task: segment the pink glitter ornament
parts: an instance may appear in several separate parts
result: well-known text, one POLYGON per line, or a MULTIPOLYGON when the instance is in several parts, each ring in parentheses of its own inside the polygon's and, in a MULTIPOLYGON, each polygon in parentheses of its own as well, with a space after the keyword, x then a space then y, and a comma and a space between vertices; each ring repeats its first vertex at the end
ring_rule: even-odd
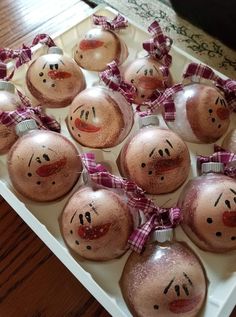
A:
POLYGON ((86 87, 85 79, 80 67, 76 64, 74 60, 64 55, 62 50, 57 47, 49 47, 48 54, 38 57, 29 67, 26 76, 26 81, 28 88, 33 96, 44 106, 50 108, 56 108, 68 106, 76 95, 86 87))
POLYGON ((147 193, 154 194, 160 194, 172 192, 182 185, 188 176, 190 167, 190 159, 188 149, 186 145, 176 134, 169 130, 158 127, 158 118, 154 116, 150 116, 142 119, 142 128, 126 142, 122 149, 118 159, 118 165, 121 175, 132 180, 147 193))
POLYGON ((153 232, 142 254, 132 252, 125 265, 120 281, 121 290, 126 303, 134 317, 154 317, 158 316, 169 317, 173 317, 177 315, 185 317, 195 317, 203 305, 206 294, 206 279, 204 270, 199 260, 190 248, 185 244, 172 240, 172 229, 157 230, 153 232))
POLYGON ((225 252, 236 249, 236 234, 235 230, 236 224, 236 186, 235 179, 224 175, 224 167, 223 163, 211 162, 202 164, 202 175, 192 180, 185 186, 179 199, 178 206, 182 209, 183 215, 182 227, 191 240, 199 247, 204 250, 212 252, 225 252))
POLYGON ((66 138, 58 133, 46 130, 37 130, 37 126, 35 120, 27 120, 19 123, 16 128, 18 136, 22 136, 18 140, 12 147, 8 154, 8 169, 10 178, 14 187, 19 193, 28 198, 37 201, 51 201, 60 198, 70 191, 79 178, 82 170, 82 163, 77 150, 73 144, 66 138))

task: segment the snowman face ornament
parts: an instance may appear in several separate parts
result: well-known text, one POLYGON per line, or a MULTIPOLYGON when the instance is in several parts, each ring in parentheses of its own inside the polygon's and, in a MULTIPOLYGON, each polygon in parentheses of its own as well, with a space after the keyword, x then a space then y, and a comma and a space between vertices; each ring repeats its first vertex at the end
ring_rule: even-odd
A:
POLYGON ((9 153, 9 162, 8 166, 11 179, 14 186, 21 194, 33 200, 40 201, 50 201, 58 198, 64 195, 72 188, 79 177, 82 170, 82 164, 77 151, 73 144, 63 136, 50 131, 36 131, 25 135, 23 139, 21 138, 14 145, 9 153))
POLYGON ((133 120, 133 113, 132 108, 123 97, 117 93, 111 93, 107 88, 93 87, 85 90, 76 97, 69 109, 68 124, 69 130, 73 137, 81 144, 88 147, 103 148, 112 147, 120 143, 129 132, 132 126, 133 120))
POLYGON ((217 174, 215 175, 211 174, 200 178, 202 182, 200 181, 199 186, 191 187, 181 204, 183 208, 183 215, 184 215, 182 224, 183 228, 192 240, 202 249, 214 252, 225 252, 236 249, 236 185, 234 180, 226 176, 217 174), (209 181, 204 181, 206 177, 209 181), (191 199, 191 205, 189 203, 191 199))
POLYGON ((108 66, 106 65, 116 59, 120 64, 127 56, 127 50, 126 46, 119 38, 114 32, 107 30, 103 30, 99 28, 94 28, 87 32, 82 40, 76 45, 75 50, 74 57, 79 66, 85 69, 95 71, 101 71, 103 70, 108 66))
POLYGON ((58 54, 48 54, 40 57, 31 64, 27 72, 26 79, 27 85, 33 96, 41 102, 43 106, 54 108, 57 107, 63 107, 69 105, 73 99, 79 92, 85 88, 85 79, 79 67, 71 58, 58 54))
POLYGON ((127 244, 128 238, 131 233, 133 226, 133 219, 127 206, 117 194, 106 189, 102 189, 94 190, 88 187, 83 187, 72 196, 65 208, 61 217, 61 229, 64 239, 71 249, 83 257, 93 260, 108 260, 122 255, 127 249, 127 244))
MULTIPOLYGON (((138 104, 141 104, 148 99, 149 99, 152 94, 156 89, 161 90, 165 89, 165 83, 163 75, 161 71, 161 67, 163 67, 158 61, 153 58, 149 57, 144 57, 146 58, 141 58, 137 59, 130 64, 126 69, 124 73, 124 81, 129 82, 136 87, 136 94, 134 102, 138 104)), ((170 78, 169 80, 169 86, 170 84, 170 78)))
POLYGON ((175 134, 172 131, 150 126, 142 129, 130 140, 126 144, 122 150, 119 159, 118 163, 122 175, 136 182, 136 184, 148 193, 153 194, 159 194, 171 192, 178 188, 186 179, 189 173, 190 163, 189 153, 187 147, 183 141, 175 134))

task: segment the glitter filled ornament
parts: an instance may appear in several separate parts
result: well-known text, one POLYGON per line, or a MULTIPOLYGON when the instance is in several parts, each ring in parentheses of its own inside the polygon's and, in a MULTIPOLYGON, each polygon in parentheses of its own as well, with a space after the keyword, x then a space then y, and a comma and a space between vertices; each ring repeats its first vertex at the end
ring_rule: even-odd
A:
MULTIPOLYGON (((15 88, 13 84, 9 82, 4 81, 0 81, 0 113, 12 111, 16 110, 19 106, 20 104, 20 100, 17 94, 15 94, 15 88)), ((0 154, 5 154, 11 147, 17 139, 18 138, 14 126, 6 126, 5 124, 1 123, 0 124, 0 154)))
POLYGON ((153 37, 143 43, 143 48, 147 51, 148 55, 142 58, 138 58, 133 61, 125 68, 124 73, 124 80, 133 84, 136 88, 136 92, 134 100, 134 103, 139 104, 143 103, 149 99, 156 89, 161 91, 168 87, 172 86, 172 79, 169 70, 171 64, 172 58, 169 52, 171 48, 172 40, 168 37, 163 34, 161 29, 156 20, 149 26, 148 30, 152 33, 153 37))
POLYGON ((232 152, 236 154, 236 129, 232 129, 225 137, 223 141, 222 146, 226 151, 232 152))
POLYGON ((73 144, 66 138, 58 133, 46 130, 38 130, 35 120, 27 120, 19 123, 16 127, 17 134, 21 137, 12 147, 8 154, 8 169, 10 178, 14 188, 22 195, 32 200, 39 201, 51 201, 60 198, 71 190, 79 178, 82 170, 82 163, 77 150, 73 144))
POLYGON ((178 205, 182 210, 183 214, 182 227, 191 240, 199 247, 204 250, 212 252, 225 252, 236 249, 236 183, 234 179, 223 174, 224 168, 223 163, 211 162, 202 164, 202 175, 190 181, 185 186, 179 199, 178 205))
POLYGON ((195 317, 203 306, 206 294, 206 282, 205 273, 199 260, 193 252, 186 244, 172 240, 172 229, 154 230, 142 254, 132 252, 125 265, 120 281, 121 290, 125 301, 134 317, 173 317, 177 315, 183 317, 195 317))
POLYGON ((120 93, 102 86, 95 86, 87 89, 81 92, 73 101, 69 108, 68 125, 69 131, 76 141, 85 146, 95 148, 105 148, 112 147, 122 142, 125 137, 127 136, 131 129, 133 124, 133 111, 131 106, 120 93))
POLYGON ((56 47, 49 47, 48 54, 38 57, 29 67, 26 76, 26 82, 29 90, 34 97, 45 107, 52 108, 56 108, 68 106, 76 95, 86 87, 85 78, 80 68, 72 58, 65 56, 60 48, 56 47))
POLYGON ((165 129, 158 127, 158 118, 155 116, 149 116, 142 119, 141 128, 136 134, 129 138, 122 149, 118 159, 118 166, 122 176, 132 180, 140 187, 148 193, 153 194, 160 194, 172 192, 182 185, 188 176, 190 167, 190 160, 188 148, 181 138, 170 130, 165 129))
POLYGON ((127 26, 127 21, 119 14, 111 23, 104 17, 94 15, 93 17, 94 23, 102 27, 95 27, 88 31, 79 41, 75 47, 74 58, 78 65, 83 68, 87 70, 94 71, 102 71, 106 68, 108 64, 114 60, 120 65, 125 61, 128 55, 128 50, 125 42, 114 32, 119 29, 127 26))
POLYGON ((83 257, 92 260, 109 260, 120 256, 127 251, 128 246, 127 243, 134 226, 133 219, 130 210, 123 197, 111 190, 96 186, 83 186, 69 200, 61 216, 60 223, 61 231, 65 241, 72 250, 83 257))

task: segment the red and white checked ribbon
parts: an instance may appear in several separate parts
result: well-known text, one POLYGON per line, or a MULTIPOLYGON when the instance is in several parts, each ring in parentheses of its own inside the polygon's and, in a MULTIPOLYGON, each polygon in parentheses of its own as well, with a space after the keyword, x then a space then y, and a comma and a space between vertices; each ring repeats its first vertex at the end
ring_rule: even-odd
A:
POLYGON ((45 34, 38 34, 33 40, 31 46, 29 47, 23 44, 22 48, 18 49, 2 48, 0 48, 0 79, 6 80, 10 80, 13 77, 15 69, 7 76, 7 67, 6 63, 10 60, 16 60, 15 65, 16 68, 20 67, 23 64, 31 60, 32 56, 32 47, 40 43, 47 45, 48 47, 55 46, 55 42, 51 39, 49 35, 45 34))
POLYGON ((43 107, 38 106, 33 108, 28 98, 25 96, 19 91, 17 91, 20 98, 21 102, 17 108, 16 110, 6 112, 2 111, 0 111, 0 123, 5 125, 9 127, 10 126, 16 126, 16 124, 23 121, 27 119, 34 119, 38 125, 39 129, 46 129, 51 130, 56 132, 60 132, 61 128, 59 123, 51 116, 47 115, 42 108, 43 107))
POLYGON ((167 121, 174 121, 175 119, 176 111, 175 104, 173 98, 174 94, 175 94, 180 91, 183 91, 183 85, 181 84, 177 84, 167 89, 163 92, 157 91, 155 91, 155 98, 152 98, 152 100, 145 103, 146 109, 144 112, 140 112, 140 107, 139 105, 136 109, 140 116, 142 117, 150 115, 154 113, 162 106, 164 107, 164 119, 167 121))
POLYGON ((233 178, 236 178, 236 159, 236 154, 229 152, 226 151, 220 147, 216 145, 215 148, 215 150, 219 150, 218 151, 209 156, 200 156, 202 155, 197 156, 197 165, 199 169, 203 163, 214 162, 224 163, 224 174, 233 178), (234 165, 229 164, 233 162, 235 163, 234 165))
POLYGON ((99 25, 105 30, 112 30, 112 31, 120 29, 125 28, 128 26, 128 20, 126 20, 123 16, 119 14, 112 20, 105 16, 101 16, 93 14, 93 22, 95 25, 99 25))
POLYGON ((167 67, 167 71, 170 66, 172 62, 172 57, 169 53, 172 43, 172 39, 167 36, 163 34, 162 30, 158 22, 154 21, 148 28, 148 30, 153 36, 154 37, 150 39, 143 42, 143 48, 153 57, 159 60, 162 60, 163 64, 167 67))
POLYGON ((226 101, 227 101, 228 105, 231 110, 236 112, 236 82, 235 80, 227 79, 225 80, 220 77, 214 73, 214 71, 209 67, 205 65, 201 64, 194 63, 190 63, 185 71, 183 75, 183 78, 191 78, 192 81, 194 81, 194 76, 195 76, 206 79, 212 80, 215 84, 215 86, 224 92, 226 101))
POLYGON ((95 159, 95 155, 92 153, 85 153, 80 156, 90 176, 90 179, 97 184, 101 185, 108 188, 113 188, 122 189, 125 193, 128 199, 127 204, 130 207, 142 211, 148 220, 145 224, 135 230, 134 231, 129 240, 130 247, 137 252, 141 252, 148 237, 151 232, 152 231, 157 228, 161 229, 175 227, 180 221, 181 217, 181 213, 179 208, 160 208, 155 205, 153 201, 145 196, 144 191, 140 188, 133 182, 111 174, 107 171, 105 167, 100 164, 96 164, 95 159))
POLYGON ((132 103, 133 101, 134 95, 136 90, 134 86, 123 81, 121 77, 120 71, 115 61, 112 62, 108 64, 107 65, 107 69, 102 72, 99 73, 99 76, 102 81, 106 84, 106 86, 115 91, 119 92, 125 97, 128 102, 132 103))

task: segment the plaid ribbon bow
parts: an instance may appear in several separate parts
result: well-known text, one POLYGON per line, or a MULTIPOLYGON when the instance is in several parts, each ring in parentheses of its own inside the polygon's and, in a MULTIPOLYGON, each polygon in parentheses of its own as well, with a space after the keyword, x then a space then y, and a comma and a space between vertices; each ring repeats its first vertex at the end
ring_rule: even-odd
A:
POLYGON ((218 151, 209 156, 197 156, 197 163, 198 169, 204 163, 212 162, 216 162, 223 163, 224 165, 224 174, 230 177, 235 178, 236 178, 236 154, 229 152, 228 152, 221 148, 217 146, 214 148, 221 151, 218 151))
POLYGON ((55 46, 55 44, 51 38, 46 34, 39 34, 33 39, 31 47, 29 47, 23 44, 22 48, 18 49, 2 48, 0 48, 0 79, 9 80, 13 77, 15 69, 7 76, 7 67, 5 63, 10 60, 12 59, 16 60, 15 67, 17 68, 24 64, 25 63, 31 60, 32 56, 32 53, 31 48, 37 44, 40 43, 47 45, 48 47, 55 46))
POLYGON ((106 86, 115 91, 119 92, 125 97, 128 102, 132 103, 134 96, 136 90, 134 86, 123 81, 121 77, 120 71, 115 60, 107 65, 107 69, 100 73, 99 74, 100 78, 106 85, 106 86))
POLYGON ((236 112, 236 82, 235 80, 227 79, 225 80, 216 75, 213 70, 209 67, 202 64, 192 63, 190 63, 185 71, 183 75, 183 78, 191 78, 194 82, 195 78, 194 77, 202 78, 211 80, 215 83, 216 87, 217 87, 223 91, 229 107, 231 110, 236 112))
POLYGON ((176 112, 175 104, 173 99, 173 95, 180 91, 183 91, 183 85, 181 84, 177 84, 167 89, 163 92, 157 91, 155 91, 155 98, 154 98, 150 101, 149 101, 144 105, 148 107, 145 111, 141 112, 140 113, 140 109, 142 105, 137 107, 137 111, 141 117, 147 116, 153 114, 151 113, 155 113, 162 105, 164 108, 164 119, 167 121, 174 121, 176 112))
POLYGON ((113 20, 109 20, 108 18, 109 17, 96 15, 94 13, 93 18, 93 23, 96 25, 100 25, 105 30, 112 30, 112 31, 120 29, 125 28, 128 26, 128 22, 122 15, 118 14, 113 20))
POLYGON ((108 188, 113 188, 122 189, 126 194, 128 201, 127 203, 129 207, 137 209, 142 211, 146 216, 148 220, 144 225, 134 231, 129 240, 130 247, 137 252, 141 252, 148 237, 152 230, 156 228, 168 228, 176 226, 180 222, 181 214, 179 208, 160 208, 156 206, 152 200, 146 197, 142 189, 137 186, 134 182, 115 176, 111 174, 101 165, 95 163, 95 157, 93 153, 85 153, 80 156, 90 176, 91 180, 97 184, 101 185, 108 188))
POLYGON ((5 125, 8 126, 16 126, 16 124, 27 119, 34 119, 38 125, 39 129, 46 129, 51 130, 56 132, 60 132, 61 128, 59 123, 51 116, 47 115, 44 111, 40 106, 36 107, 32 107, 32 106, 28 98, 25 96, 19 91, 17 91, 18 94, 21 101, 19 105, 16 110, 6 112, 2 111, 0 111, 0 123, 5 125))
POLYGON ((169 53, 170 49, 171 49, 172 41, 168 36, 164 35, 160 26, 158 22, 154 21, 148 28, 148 30, 153 36, 154 37, 148 40, 143 43, 143 48, 153 57, 157 58, 159 60, 163 59, 162 60, 163 64, 167 67, 167 71, 172 62, 172 57, 169 53))

